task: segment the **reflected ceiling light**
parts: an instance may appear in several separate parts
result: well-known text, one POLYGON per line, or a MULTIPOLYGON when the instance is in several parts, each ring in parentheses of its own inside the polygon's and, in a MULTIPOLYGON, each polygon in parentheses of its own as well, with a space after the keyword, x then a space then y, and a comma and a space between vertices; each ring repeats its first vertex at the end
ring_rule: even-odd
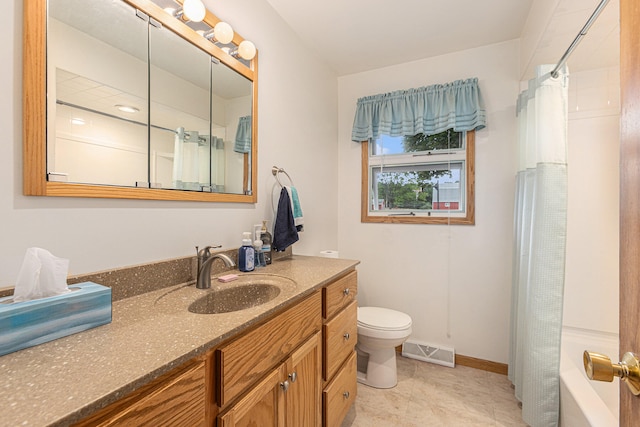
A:
POLYGON ((85 121, 83 119, 79 118, 73 118, 71 119, 70 120, 71 124, 76 125, 84 125, 85 123, 85 121))
POLYGON ((201 22, 204 18, 206 14, 206 8, 201 0, 184 0, 183 4, 183 8, 184 16, 189 20, 193 22, 201 22))
POLYGON ((128 113, 135 113, 141 111, 137 108, 132 106, 118 104, 114 106, 120 111, 128 113))

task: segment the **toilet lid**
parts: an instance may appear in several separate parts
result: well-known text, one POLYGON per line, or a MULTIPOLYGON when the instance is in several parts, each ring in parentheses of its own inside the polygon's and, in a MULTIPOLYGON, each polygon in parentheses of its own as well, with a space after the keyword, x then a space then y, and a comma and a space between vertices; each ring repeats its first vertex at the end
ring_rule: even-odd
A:
POLYGON ((412 322, 411 317, 404 313, 386 308, 376 307, 358 307, 357 312, 357 321, 358 325, 371 329, 382 330, 401 330, 406 329, 411 326, 412 322))

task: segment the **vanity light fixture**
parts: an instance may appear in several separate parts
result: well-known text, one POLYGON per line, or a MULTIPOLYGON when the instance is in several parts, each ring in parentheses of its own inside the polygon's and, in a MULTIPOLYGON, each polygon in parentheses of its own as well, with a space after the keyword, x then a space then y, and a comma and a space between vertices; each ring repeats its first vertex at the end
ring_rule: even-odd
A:
POLYGON ((232 41, 234 36, 234 32, 231 26, 227 22, 219 21, 214 27, 214 28, 202 34, 207 40, 218 42, 222 44, 227 44, 232 41))
MULTIPOLYGON (((193 22, 201 22, 204 18, 206 14, 206 9, 201 0, 184 0, 181 9, 165 8, 165 11, 177 19, 186 19, 193 22)), ((220 21, 211 29, 207 31, 198 30, 197 33, 213 43, 218 43, 223 45, 231 43, 234 37, 234 31, 228 23, 220 21)), ((257 51, 255 46, 250 40, 243 40, 234 51, 227 47, 222 47, 222 50, 234 57, 239 57, 248 61, 252 60, 255 56, 257 51)))
POLYGON ((138 108, 131 106, 118 104, 114 106, 120 111, 128 113, 136 113, 140 111, 138 108))
POLYGON ((183 4, 183 8, 184 16, 189 20, 193 22, 201 22, 204 18, 206 14, 206 8, 201 0, 184 0, 183 4))
POLYGON ((240 44, 237 49, 238 55, 242 58, 246 60, 250 60, 254 58, 256 54, 256 47, 252 42, 248 40, 243 40, 240 44))
POLYGON ((167 7, 163 9, 164 11, 175 18, 179 19, 181 18, 183 14, 183 10, 181 8, 179 9, 174 8, 170 7, 167 7))
POLYGON ((250 61, 255 57, 256 51, 256 47, 252 42, 248 40, 243 40, 240 44, 237 49, 231 50, 227 47, 221 49, 233 57, 239 57, 246 60, 250 61))

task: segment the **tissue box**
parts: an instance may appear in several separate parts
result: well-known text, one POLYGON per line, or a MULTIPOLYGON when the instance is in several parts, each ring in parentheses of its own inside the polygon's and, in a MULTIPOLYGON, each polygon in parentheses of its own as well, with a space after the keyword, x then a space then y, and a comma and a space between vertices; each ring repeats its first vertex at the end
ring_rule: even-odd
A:
POLYGON ((0 298, 0 356, 102 325, 110 323, 112 319, 111 300, 111 289, 107 287, 90 282, 86 282, 78 284, 69 285, 71 292, 61 295, 28 301, 13 303, 13 296, 0 298))

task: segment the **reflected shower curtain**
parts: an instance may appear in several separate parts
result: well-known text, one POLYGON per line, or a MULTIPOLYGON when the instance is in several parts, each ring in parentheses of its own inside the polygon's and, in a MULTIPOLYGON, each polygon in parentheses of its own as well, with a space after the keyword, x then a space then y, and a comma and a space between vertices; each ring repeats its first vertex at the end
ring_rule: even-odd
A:
POLYGON ((223 139, 214 136, 202 135, 197 131, 188 131, 181 127, 176 130, 174 147, 173 178, 173 188, 196 191, 224 192, 224 169, 225 164, 223 139))
POLYGON ((173 188, 198 191, 200 190, 200 178, 199 174, 200 166, 200 154, 199 133, 195 131, 187 131, 182 127, 176 129, 176 133, 174 146, 173 181, 173 188))
POLYGON ((567 168, 568 74, 564 68, 556 79, 550 76, 553 65, 537 66, 537 75, 518 99, 518 144, 519 166, 517 177, 514 217, 514 247, 509 378, 515 386, 516 397, 522 402, 522 418, 531 427, 557 426, 559 415, 559 371, 565 265, 567 202, 567 168))
POLYGON ((223 138, 216 137, 214 136, 211 141, 211 169, 212 167, 211 175, 213 191, 221 192, 225 192, 225 159, 224 142, 223 138))

